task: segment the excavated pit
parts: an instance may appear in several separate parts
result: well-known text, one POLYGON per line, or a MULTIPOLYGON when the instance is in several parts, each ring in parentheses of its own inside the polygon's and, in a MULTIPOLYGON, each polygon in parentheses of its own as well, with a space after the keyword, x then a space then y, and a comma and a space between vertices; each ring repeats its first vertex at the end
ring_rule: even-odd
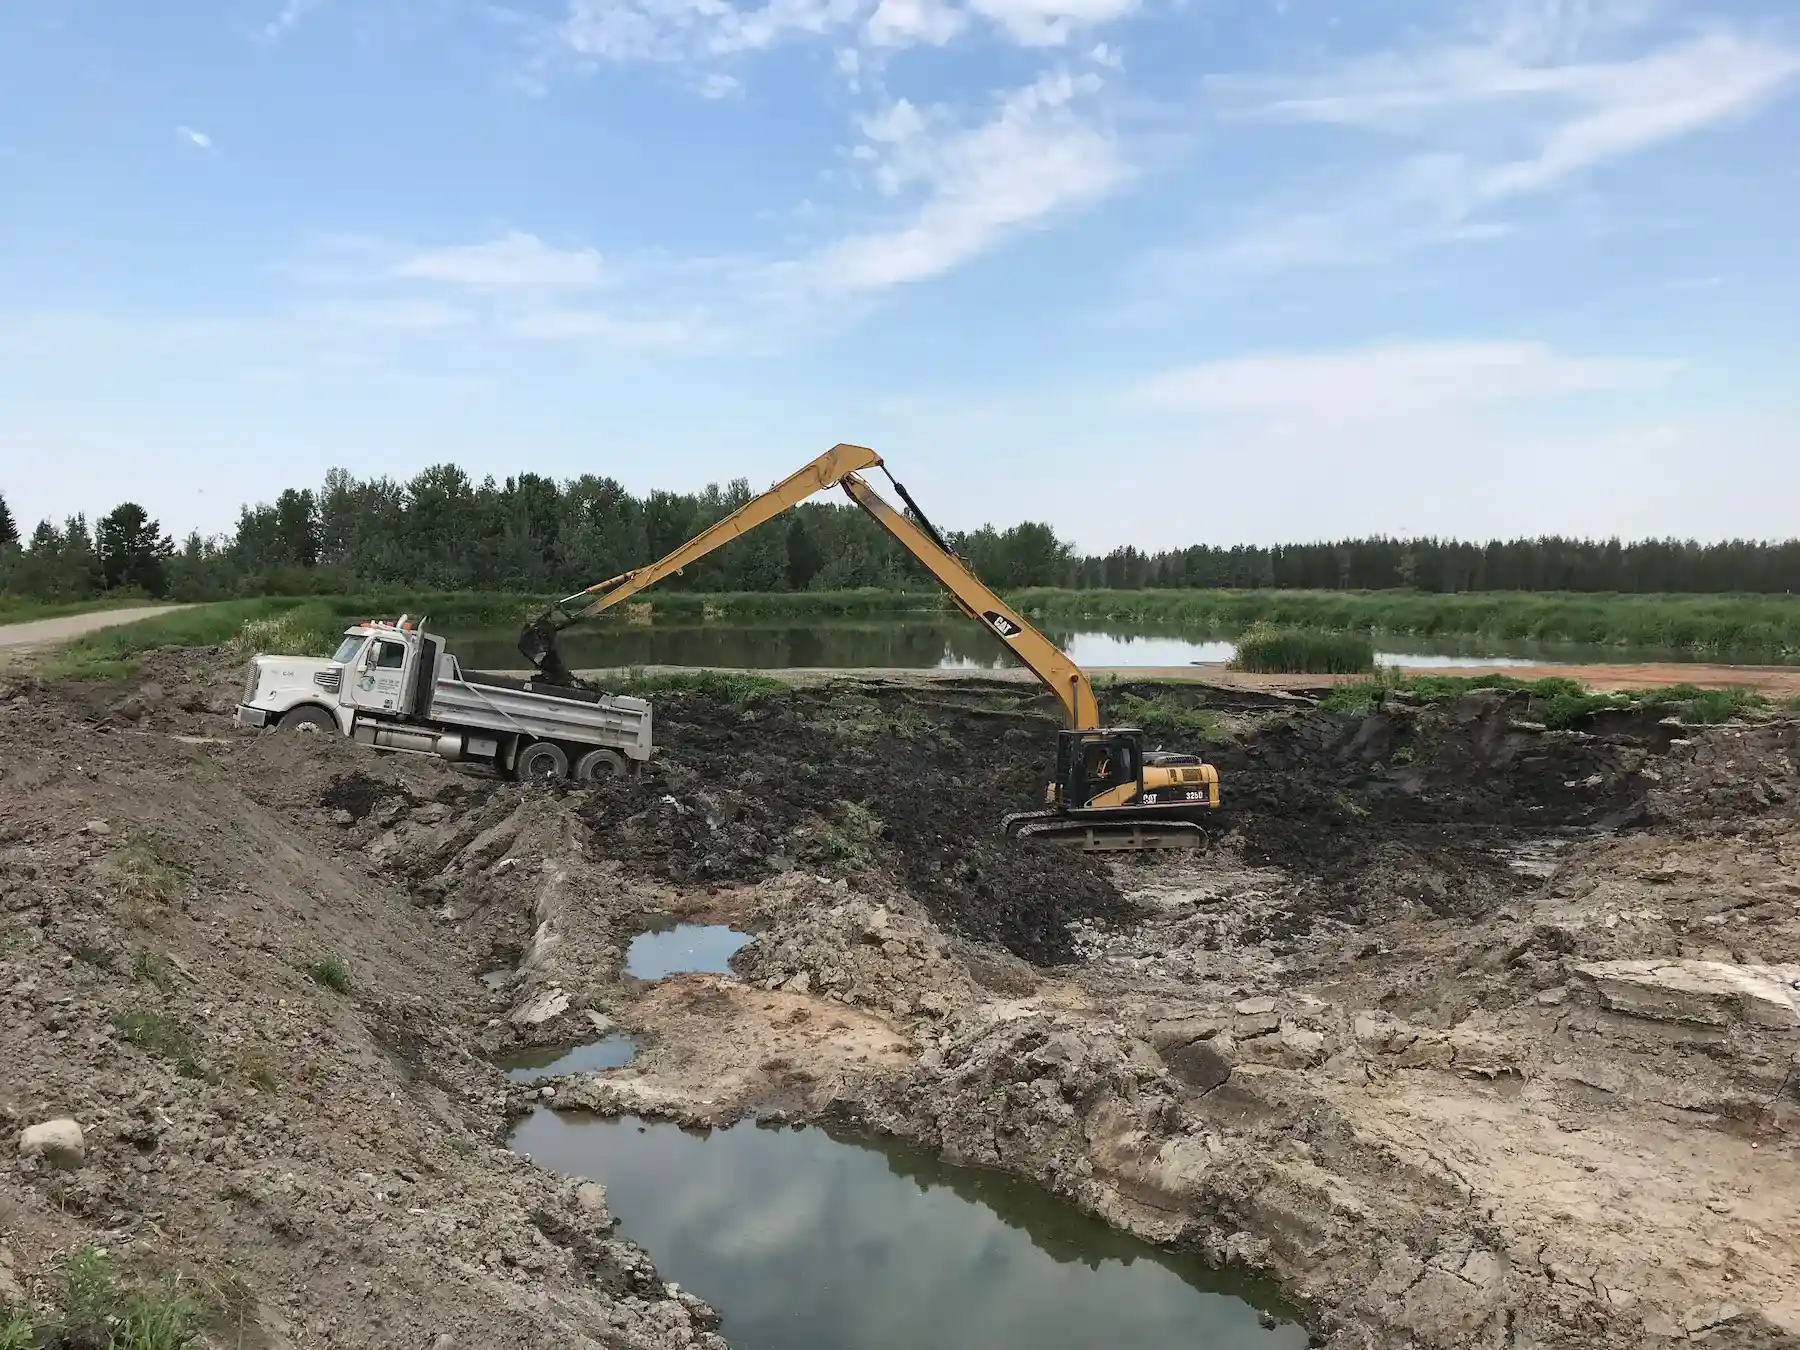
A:
POLYGON ((1800 1189, 1800 739, 1791 720, 1696 730, 1624 714, 1549 733, 1519 695, 1333 717, 1297 699, 1186 687, 1165 697, 1218 718, 1213 744, 1169 732, 1167 748, 1208 750, 1227 796, 1204 857, 1107 860, 999 840, 999 815, 1038 800, 1055 730, 1048 706, 994 682, 845 683, 733 701, 685 691, 657 699, 659 755, 638 779, 545 792, 431 761, 228 729, 238 669, 215 653, 157 653, 131 685, 12 683, 0 693, 0 866, 9 1062, 0 1072, 0 1104, 13 1131, 66 1115, 86 1131, 85 1159, 65 1172, 31 1160, 0 1181, 6 1229, 0 1298, 52 1303, 59 1252, 101 1241, 147 1277, 173 1269, 205 1277, 218 1344, 305 1345, 722 1345, 707 1288, 674 1289, 616 1229, 603 1192, 519 1162, 503 1143, 534 1110, 706 1126, 811 1121, 1021 1178, 1073 1209, 1205 1265, 1271 1278, 1333 1347, 1800 1345, 1800 1225, 1783 1199, 1800 1189), (721 971, 630 977, 632 939, 673 924, 720 925, 753 935, 721 971), (522 1051, 554 1055, 614 1037, 639 1047, 631 1063, 510 1083, 496 1061, 522 1051))

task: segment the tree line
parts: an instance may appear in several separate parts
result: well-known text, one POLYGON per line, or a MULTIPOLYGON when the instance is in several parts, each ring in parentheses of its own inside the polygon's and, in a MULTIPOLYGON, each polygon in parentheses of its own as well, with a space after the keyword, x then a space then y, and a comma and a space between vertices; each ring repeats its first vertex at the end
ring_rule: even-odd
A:
MULTIPOLYGON (((39 523, 25 539, 0 497, 0 591, 46 600, 74 600, 117 591, 188 600, 348 591, 370 587, 567 593, 661 556, 756 495, 744 478, 699 492, 635 495, 611 478, 587 475, 561 482, 533 473, 476 481, 454 464, 440 464, 403 481, 332 470, 318 489, 287 489, 273 501, 243 506, 233 530, 212 537, 192 532, 178 547, 137 503, 124 502, 90 524, 84 515, 39 523)), ((1800 541, 1589 540, 1555 537, 1477 543, 1435 538, 1374 538, 1268 546, 1194 546, 1151 554, 1128 546, 1103 555, 1083 555, 1045 523, 951 533, 947 542, 995 587, 1058 586, 1080 589, 1249 589, 1785 593, 1800 589, 1800 541)), ((935 584, 902 549, 852 505, 812 502, 730 544, 664 585, 702 591, 783 591, 928 588, 935 584)))

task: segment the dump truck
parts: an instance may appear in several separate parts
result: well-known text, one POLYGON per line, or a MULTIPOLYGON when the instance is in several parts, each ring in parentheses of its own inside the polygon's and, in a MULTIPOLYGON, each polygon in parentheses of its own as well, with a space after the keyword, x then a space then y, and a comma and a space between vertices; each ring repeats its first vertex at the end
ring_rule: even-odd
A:
POLYGON ((533 679, 463 671, 442 636, 428 631, 424 620, 402 615, 394 621, 369 620, 350 625, 331 658, 259 653, 252 661, 244 696, 234 715, 238 727, 343 736, 373 748, 488 764, 506 775, 535 780, 589 780, 626 775, 647 760, 652 750, 652 709, 645 699, 533 679))

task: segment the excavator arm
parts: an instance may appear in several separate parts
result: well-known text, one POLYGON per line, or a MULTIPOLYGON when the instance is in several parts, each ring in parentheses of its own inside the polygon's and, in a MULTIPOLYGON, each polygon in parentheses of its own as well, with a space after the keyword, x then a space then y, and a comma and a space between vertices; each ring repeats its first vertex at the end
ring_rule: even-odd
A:
POLYGON ((534 619, 521 634, 518 648, 546 678, 559 684, 573 680, 557 649, 557 634, 565 627, 608 610, 818 492, 837 484, 848 472, 880 464, 880 458, 871 449, 840 443, 795 473, 738 508, 658 561, 606 579, 563 599, 534 619))
POLYGON ((995 634, 1060 701, 1071 730, 1085 730, 1099 727, 1097 699, 1083 670, 979 579, 949 548, 897 480, 894 487, 918 518, 916 523, 883 499, 857 471, 885 466, 873 449, 841 443, 656 562, 609 579, 565 599, 530 624, 520 638, 520 651, 550 679, 570 678, 556 650, 556 634, 569 624, 601 613, 822 490, 837 485, 944 586, 961 612, 995 634))

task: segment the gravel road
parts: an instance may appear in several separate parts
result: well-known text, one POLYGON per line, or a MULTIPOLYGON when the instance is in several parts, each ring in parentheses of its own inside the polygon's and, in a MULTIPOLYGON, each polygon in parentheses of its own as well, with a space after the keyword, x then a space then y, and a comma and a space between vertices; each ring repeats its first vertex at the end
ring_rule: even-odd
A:
POLYGON ((134 607, 69 615, 0 626, 0 650, 40 647, 68 641, 99 630, 153 617, 189 607, 185 605, 159 605, 134 607))

